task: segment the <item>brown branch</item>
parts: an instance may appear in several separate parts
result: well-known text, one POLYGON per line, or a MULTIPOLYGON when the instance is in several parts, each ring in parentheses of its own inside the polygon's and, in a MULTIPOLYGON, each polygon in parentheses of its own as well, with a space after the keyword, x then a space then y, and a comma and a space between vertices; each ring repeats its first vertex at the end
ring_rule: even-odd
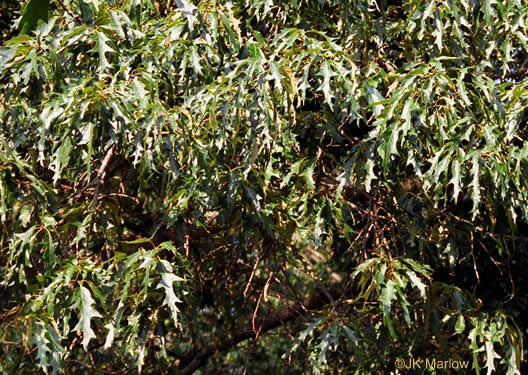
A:
POLYGON ((211 342, 203 347, 196 347, 192 349, 186 354, 179 357, 180 363, 178 368, 174 367, 169 370, 169 373, 175 375, 187 375, 193 373, 206 364, 207 360, 216 353, 225 351, 230 349, 239 343, 251 338, 255 338, 255 329, 262 335, 269 331, 306 314, 310 310, 318 309, 332 302, 332 299, 336 299, 338 294, 339 288, 334 285, 332 288, 306 298, 301 302, 293 305, 282 310, 276 311, 268 315, 267 319, 257 319, 253 327, 253 322, 249 322, 243 327, 237 330, 232 334, 211 342))
POLYGON ((246 299, 247 295, 247 294, 251 286, 251 284, 261 259, 261 255, 259 254, 248 281, 245 288, 243 295, 246 299))
POLYGON ((101 181, 104 177, 106 169, 112 157, 113 157, 116 145, 114 143, 107 151, 101 165, 97 171, 95 178, 90 182, 89 182, 72 195, 73 198, 76 198, 82 195, 87 189, 95 186, 96 188, 93 201, 94 201, 94 209, 97 202, 97 197, 99 190, 99 186, 101 181))
POLYGON ((82 19, 77 15, 73 14, 65 5, 62 0, 57 0, 57 1, 64 11, 73 18, 76 23, 82 23, 82 19))
POLYGON ((94 211, 97 206, 99 190, 100 185, 104 178, 105 172, 106 169, 114 153, 115 148, 115 144, 113 144, 108 150, 99 169, 98 170, 97 175, 95 181, 96 185, 95 192, 93 198, 93 207, 94 211))

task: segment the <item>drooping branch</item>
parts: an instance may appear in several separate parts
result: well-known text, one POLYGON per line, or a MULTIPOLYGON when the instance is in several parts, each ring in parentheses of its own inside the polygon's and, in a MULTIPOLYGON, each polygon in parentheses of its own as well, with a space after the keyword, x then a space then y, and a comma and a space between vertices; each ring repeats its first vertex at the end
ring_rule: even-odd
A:
MULTIPOLYGON (((207 360, 216 353, 225 351, 230 349, 239 343, 256 336, 253 328, 253 324, 250 320, 237 330, 233 334, 211 342, 203 347, 195 347, 186 354, 179 358, 180 362, 179 367, 172 368, 169 374, 178 375, 184 375, 191 374, 207 363, 207 360)), ((315 310, 331 303, 337 298, 339 289, 336 285, 331 288, 307 297, 303 301, 290 306, 282 310, 276 311, 268 315, 266 319, 257 320, 255 324, 256 331, 262 335, 271 330, 287 323, 307 314, 311 310, 315 310)))

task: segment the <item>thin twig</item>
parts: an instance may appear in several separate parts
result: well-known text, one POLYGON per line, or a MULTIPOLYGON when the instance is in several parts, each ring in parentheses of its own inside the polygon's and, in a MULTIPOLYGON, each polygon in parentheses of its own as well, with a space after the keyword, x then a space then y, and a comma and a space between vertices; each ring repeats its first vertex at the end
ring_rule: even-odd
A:
POLYGON ((302 300, 296 291, 291 282, 286 272, 285 267, 283 263, 279 263, 281 268, 280 269, 283 274, 286 281, 286 283, 291 291, 295 298, 297 303, 299 303, 301 308, 302 308, 306 313, 307 311, 306 307, 302 304, 302 300))
POLYGON ((478 270, 474 253, 474 233, 472 230, 471 235, 471 253, 473 261, 473 265, 474 269, 477 279, 477 283, 474 288, 475 291, 477 287, 480 283, 480 278, 478 270))
POLYGON ((268 279, 266 282, 263 292, 263 297, 265 302, 268 302, 268 291, 271 284, 271 282, 273 278, 274 273, 275 272, 271 271, 268 279))
POLYGON ((131 200, 135 203, 139 205, 140 202, 138 198, 130 196, 130 195, 118 193, 111 193, 104 196, 102 197, 118 197, 127 198, 131 200))
POLYGON ((261 332, 261 328, 263 328, 259 325, 257 330, 257 324, 256 324, 258 316, 258 310, 259 310, 263 295, 263 293, 262 292, 259 296, 254 312, 252 318, 252 327, 253 331, 255 334, 255 339, 259 339, 258 338, 261 332))
POLYGON ((72 17, 74 21, 78 23, 82 23, 82 19, 77 15, 73 14, 65 5, 62 1, 63 0, 57 0, 60 5, 66 13, 72 17))
POLYGON ((261 258, 261 256, 259 255, 254 266, 251 274, 247 284, 243 293, 244 297, 247 297, 247 294, 251 285, 252 281, 258 266, 261 258))
POLYGON ((104 179, 104 177, 105 171, 113 155, 115 148, 115 144, 113 144, 108 150, 99 169, 98 170, 97 175, 95 181, 94 181, 96 185, 95 192, 93 198, 93 209, 95 210, 96 207, 98 202, 99 186, 100 188, 101 183, 104 179))
POLYGON ((184 238, 185 240, 184 244, 185 254, 186 258, 189 258, 190 252, 190 235, 187 233, 184 238))

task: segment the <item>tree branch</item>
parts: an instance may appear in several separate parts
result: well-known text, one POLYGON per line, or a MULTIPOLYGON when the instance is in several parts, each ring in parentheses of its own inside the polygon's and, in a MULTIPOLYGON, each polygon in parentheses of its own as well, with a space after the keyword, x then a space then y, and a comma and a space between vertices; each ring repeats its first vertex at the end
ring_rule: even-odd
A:
POLYGON ((95 190, 93 198, 93 209, 95 210, 97 206, 99 190, 100 185, 103 180, 105 175, 105 171, 110 161, 113 156, 115 148, 115 144, 113 144, 107 151, 107 152, 99 169, 98 170, 97 175, 95 181, 95 190))
POLYGON ((82 19, 77 15, 73 14, 65 5, 62 0, 57 0, 60 5, 66 13, 72 17, 76 23, 82 23, 82 19))
MULTIPOLYGON (((255 337, 255 333, 252 322, 250 320, 246 325, 232 334, 224 337, 219 340, 212 341, 204 347, 195 347, 183 356, 179 356, 180 362, 179 367, 170 369, 169 373, 173 375, 187 375, 193 373, 206 364, 207 360, 216 353, 228 350, 243 341, 255 337)), ((255 325, 256 330, 262 335, 269 331, 308 313, 309 311, 322 307, 332 302, 332 300, 337 298, 339 287, 333 286, 332 288, 306 298, 302 301, 284 309, 272 313, 265 319, 256 320, 255 325)))

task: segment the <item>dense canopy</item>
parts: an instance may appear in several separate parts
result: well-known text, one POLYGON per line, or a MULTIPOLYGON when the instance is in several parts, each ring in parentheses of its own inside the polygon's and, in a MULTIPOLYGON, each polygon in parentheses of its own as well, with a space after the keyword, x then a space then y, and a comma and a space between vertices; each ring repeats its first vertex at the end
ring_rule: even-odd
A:
POLYGON ((520 375, 525 370, 523 338, 528 326, 528 242, 528 8, 523 0, 259 0, 255 1, 177 0, 31 0, 3 2, 0 26, 0 212, 0 372, 6 373, 127 374, 350 374, 455 373, 457 366, 466 366, 463 373, 520 375), (425 359, 420 370, 401 366, 425 359))

